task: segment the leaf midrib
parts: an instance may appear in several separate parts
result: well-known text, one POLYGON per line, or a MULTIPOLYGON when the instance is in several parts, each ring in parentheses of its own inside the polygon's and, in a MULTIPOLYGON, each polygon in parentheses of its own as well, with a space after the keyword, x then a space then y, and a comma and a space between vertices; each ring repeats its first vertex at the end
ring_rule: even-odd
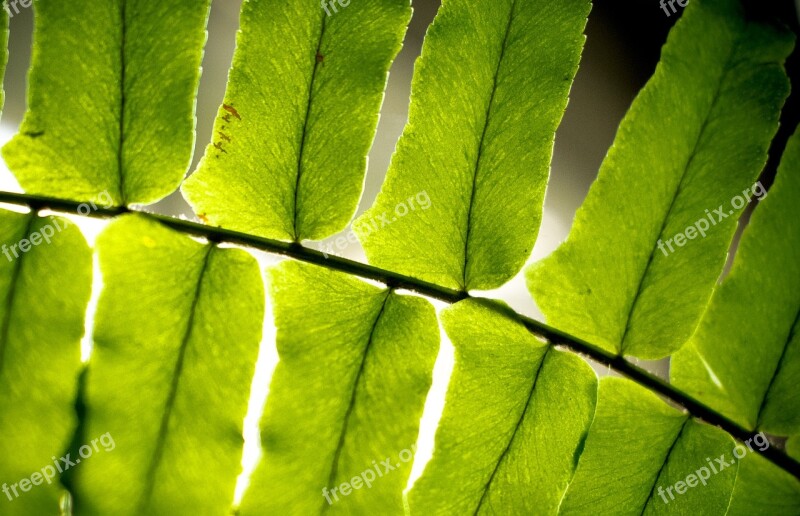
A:
POLYGON ((755 429, 758 429, 762 423, 763 412, 766 406, 769 394, 776 380, 785 361, 786 354, 790 344, 796 335, 795 330, 800 324, 800 309, 799 307, 794 320, 791 325, 786 339, 785 339, 781 354, 776 364, 772 375, 766 389, 764 391, 757 415, 755 429))
MULTIPOLYGON (((372 347, 376 329, 384 312, 393 291, 389 288, 386 292, 380 309, 372 324, 369 336, 362 355, 360 364, 352 385, 352 390, 350 400, 343 419, 342 427, 334 454, 328 481, 326 485, 334 485, 338 471, 338 464, 344 444, 352 413, 356 403, 359 383, 364 371, 368 355, 372 347)), ((320 514, 324 514, 331 505, 323 502, 320 514)))
POLYGON ((675 447, 680 440, 688 423, 691 421, 691 417, 686 417, 681 427, 667 452, 659 469, 655 477, 649 493, 640 513, 640 516, 644 516, 645 511, 653 497, 659 479, 664 469, 668 463, 671 455, 675 447))
POLYGON ((625 321, 625 328, 619 341, 619 355, 624 355, 626 348, 626 338, 630 330, 630 325, 633 314, 642 294, 645 280, 648 276, 655 256, 658 242, 662 237, 676 202, 683 191, 687 174, 699 152, 701 142, 708 128, 709 123, 720 99, 723 85, 726 81, 731 70, 734 57, 738 50, 743 35, 743 31, 736 38, 731 47, 726 60, 711 103, 702 125, 681 175, 678 185, 662 220, 661 226, 653 243, 644 270, 641 275, 625 321))
POLYGON ((490 123, 498 85, 498 79, 508 45, 508 40, 514 19, 517 0, 512 0, 509 13, 509 18, 501 46, 498 60, 493 79, 492 87, 486 111, 485 120, 480 138, 478 142, 478 148, 476 160, 473 173, 473 178, 469 204, 466 217, 466 222, 462 282, 462 290, 468 291, 469 287, 468 269, 469 257, 469 244, 471 236, 472 220, 473 209, 475 202, 475 195, 477 187, 477 178, 481 168, 485 141, 488 129, 490 123))
POLYGON ((120 53, 120 94, 119 117, 118 150, 117 150, 118 184, 121 205, 126 205, 125 179, 124 166, 124 156, 123 149, 125 137, 125 116, 126 94, 126 66, 127 62, 126 57, 127 27, 126 21, 127 11, 127 0, 121 0, 120 14, 121 30, 120 53))
POLYGON ((320 64, 317 59, 321 49, 326 27, 326 16, 321 8, 320 10, 321 22, 319 35, 314 55, 312 58, 313 65, 311 77, 308 88, 306 108, 304 116, 300 145, 298 151, 294 193, 293 198, 293 225, 292 230, 294 242, 300 242, 300 235, 298 231, 298 202, 301 177, 303 169, 303 160, 308 132, 308 124, 314 96, 314 88, 317 77, 317 71, 320 64))
POLYGON ((182 374, 185 355, 193 333, 194 324, 198 303, 202 293, 202 287, 215 245, 208 244, 205 251, 191 305, 189 316, 183 338, 180 345, 167 399, 165 405, 155 447, 154 448, 145 478, 145 486, 139 502, 139 514, 147 514, 147 508, 154 488, 156 472, 160 464, 165 445, 169 422, 177 395, 180 379, 182 374))
POLYGON ((552 346, 547 344, 545 350, 533 379, 527 398, 525 406, 518 420, 510 438, 505 448, 501 454, 489 478, 484 487, 483 492, 474 512, 472 516, 477 516, 489 491, 491 485, 504 460, 508 454, 511 448, 531 406, 531 402, 535 389, 549 352, 552 346))

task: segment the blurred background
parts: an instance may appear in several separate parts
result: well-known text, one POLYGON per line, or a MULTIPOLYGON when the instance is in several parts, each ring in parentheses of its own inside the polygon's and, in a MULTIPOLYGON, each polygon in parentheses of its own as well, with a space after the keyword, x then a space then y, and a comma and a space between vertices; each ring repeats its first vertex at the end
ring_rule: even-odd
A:
MULTIPOLYGON (((567 236, 574 215, 584 198, 615 135, 616 129, 635 95, 654 71, 662 45, 670 28, 679 18, 680 12, 668 17, 660 7, 658 0, 597 0, 588 21, 586 46, 565 116, 557 134, 542 227, 530 261, 536 261, 550 254, 567 236)), ((439 6, 439 0, 413 0, 414 14, 403 48, 392 68, 374 146, 370 154, 364 193, 358 210, 359 214, 372 205, 383 181, 393 150, 406 122, 413 65, 421 50, 423 37, 439 6)), ((228 72, 234 49, 241 0, 213 0, 208 29, 208 36, 198 97, 196 150, 190 173, 194 169, 211 137, 213 122, 224 95, 228 72)), ((26 103, 26 76, 30 61, 34 10, 29 7, 11 19, 10 59, 4 83, 6 101, 0 124, 0 144, 5 144, 17 130, 24 114, 26 103)), ((246 447, 240 493, 259 455, 258 422, 272 371, 277 360, 271 315, 267 313, 262 350, 253 387, 251 409, 246 422, 246 447)), ((440 413, 452 364, 452 349, 443 334, 443 344, 434 375, 434 384, 425 411, 411 483, 419 475, 432 449, 433 433, 440 413)), ((761 182, 769 186, 785 142, 800 120, 800 102, 792 97, 784 110, 781 129, 770 153, 771 158, 761 182)), ((745 2, 755 16, 779 19, 796 30, 798 24, 794 0, 756 1, 745 2)), ((541 319, 520 275, 504 287, 487 295, 502 298, 521 313, 541 319)), ((148 210, 193 219, 195 215, 177 192, 148 210)), ((96 280, 93 299, 87 319, 87 335, 84 345, 84 357, 88 359, 91 351, 91 328, 93 308, 102 283, 96 280)), ((92 243, 105 222, 80 220, 78 224, 92 243)), ((0 160, 0 186, 3 190, 20 191, 16 182, 0 160)), ((340 254, 363 262, 364 256, 359 244, 350 244, 340 254)), ((794 55, 787 64, 792 82, 796 84, 800 62, 794 55)), ((642 364, 659 375, 667 376, 668 362, 642 364)), ((254 252, 264 266, 278 262, 278 258, 254 252)), ((337 236, 311 247, 322 248, 337 236)))

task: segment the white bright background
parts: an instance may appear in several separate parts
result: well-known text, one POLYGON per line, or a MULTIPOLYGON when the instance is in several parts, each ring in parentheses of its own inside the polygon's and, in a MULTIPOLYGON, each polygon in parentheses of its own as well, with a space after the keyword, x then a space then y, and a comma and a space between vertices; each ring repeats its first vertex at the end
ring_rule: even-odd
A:
MULTIPOLYGON (((595 14, 590 17, 587 45, 564 120, 557 134, 555 152, 541 230, 531 261, 539 260, 552 252, 567 235, 573 216, 583 200, 615 133, 616 128, 637 90, 652 70, 638 61, 637 49, 626 43, 608 17, 595 14)), ((380 188, 396 142, 406 122, 413 64, 420 51, 424 34, 438 7, 438 0, 414 1, 415 12, 403 49, 392 68, 375 144, 370 154, 364 194, 359 207, 359 215, 372 204, 380 188)), ((235 41, 241 0, 214 0, 208 29, 209 33, 198 100, 197 145, 192 171, 211 136, 214 117, 223 97, 235 41)), ((16 132, 25 110, 26 73, 30 62, 32 10, 27 9, 11 19, 10 60, 5 80, 6 102, 0 125, 0 144, 4 144, 16 132)), ((261 354, 258 362, 249 412, 245 422, 244 470, 236 490, 239 498, 260 455, 258 423, 277 356, 274 345, 275 333, 268 301, 261 354)), ((432 451, 435 428, 441 413, 447 384, 453 365, 453 348, 443 332, 441 350, 434 371, 434 382, 423 415, 417 453, 409 485, 419 476, 432 451)), ((521 274, 501 289, 484 295, 501 298, 521 313, 542 319, 525 287, 521 274)), ((178 193, 152 208, 162 213, 193 218, 191 211, 178 193)), ((83 347, 85 360, 89 358, 91 350, 91 330, 95 305, 102 283, 96 266, 95 283, 87 317, 87 333, 83 347)), ((103 221, 72 217, 92 244, 104 225, 103 221)), ((0 160, 0 190, 20 191, 18 184, 0 160)), ((342 254, 348 258, 365 260, 359 244, 350 244, 342 254)), ((264 267, 277 263, 278 259, 267 254, 254 252, 264 267)), ((659 374, 665 374, 666 363, 646 365, 659 374)), ((652 10, 659 12, 658 2, 653 1, 652 10)), ((401 450, 386 450, 386 454, 397 454, 401 450)))

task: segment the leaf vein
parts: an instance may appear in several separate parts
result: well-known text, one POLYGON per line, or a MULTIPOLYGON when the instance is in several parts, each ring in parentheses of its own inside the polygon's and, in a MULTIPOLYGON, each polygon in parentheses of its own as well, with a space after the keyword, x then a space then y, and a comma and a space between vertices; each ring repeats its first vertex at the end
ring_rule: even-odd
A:
MULTIPOLYGON (((674 194, 666 211, 656 238, 661 239, 677 200, 683 191, 688 172, 699 152, 700 144, 708 128, 708 124, 712 118, 720 98, 723 86, 730 72, 736 51, 742 36, 738 36, 736 41, 732 46, 727 58, 709 109, 705 117, 688 159, 683 169, 680 180, 674 194)), ((631 328, 630 324, 636 307, 643 291, 645 282, 656 254, 658 240, 656 240, 651 247, 647 262, 638 282, 637 288, 632 298, 625 322, 625 328, 619 341, 619 355, 624 354, 626 347, 626 338, 631 328)))
POLYGON ((537 383, 549 351, 554 347, 548 343, 545 350, 533 379, 527 398, 525 406, 518 420, 507 445, 501 454, 488 480, 485 485, 481 498, 473 514, 477 515, 482 506, 491 485, 501 465, 507 456, 531 406, 531 401, 534 394, 537 383))
POLYGON ((467 291, 469 287, 468 282, 469 244, 471 233, 473 209, 475 202, 475 194, 477 187, 477 179, 481 166, 485 141, 492 114, 492 110, 495 100, 498 84, 498 79, 502 65, 509 42, 509 37, 514 19, 514 11, 518 0, 512 0, 509 17, 504 36, 501 46, 497 65, 493 79, 493 83, 488 103, 483 127, 481 136, 478 142, 478 149, 476 161, 474 169, 472 186, 466 220, 466 227, 464 245, 463 276, 462 277, 462 289, 467 291))
POLYGON ((293 199, 293 226, 292 230, 295 242, 299 242, 300 236, 298 229, 298 202, 303 163, 304 152, 309 131, 308 127, 310 114, 313 102, 314 87, 316 82, 318 69, 320 63, 317 57, 320 53, 321 48, 326 26, 326 17, 320 9, 321 22, 319 35, 313 59, 313 66, 307 96, 307 102, 301 134, 301 139, 298 151, 297 166, 293 199))
POLYGON ((169 423, 176 398, 181 375, 183 370, 185 355, 192 335, 198 303, 202 293, 202 285, 214 249, 214 245, 208 244, 205 253, 198 277, 185 332, 179 350, 166 403, 164 409, 157 439, 145 479, 145 487, 140 499, 138 514, 147 514, 147 508, 155 483, 155 476, 163 455, 169 423))
POLYGON ((796 330, 800 324, 800 310, 799 308, 797 314, 784 343, 780 357, 776 364, 773 374, 767 387, 764 392, 757 416, 756 430, 761 423, 764 410, 766 406, 769 394, 785 362, 787 352, 790 344, 796 335, 796 330))
MULTIPOLYGON (((368 339, 363 352, 359 368, 354 378, 351 395, 343 420, 343 424, 335 450, 327 485, 331 485, 335 482, 338 471, 338 465, 345 440, 352 413, 356 403, 359 382, 363 374, 369 352, 372 346, 376 328, 384 312, 389 299, 392 294, 392 290, 387 290, 380 309, 372 325, 368 339)), ((326 501, 322 507, 321 513, 324 513, 330 505, 326 501)))

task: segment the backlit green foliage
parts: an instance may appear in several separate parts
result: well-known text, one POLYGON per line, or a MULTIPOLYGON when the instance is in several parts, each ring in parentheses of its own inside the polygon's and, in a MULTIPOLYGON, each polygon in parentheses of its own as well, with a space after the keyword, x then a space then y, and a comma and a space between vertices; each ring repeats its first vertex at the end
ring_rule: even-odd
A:
MULTIPOLYGON (((332 15, 316 0, 245 0, 227 91, 199 169, 181 184, 194 140, 194 108, 209 0, 35 0, 36 25, 28 110, 20 130, 2 153, 26 193, 27 213, 0 210, 0 514, 152 515, 373 514, 405 515, 516 514, 800 514, 800 431, 800 216, 800 133, 791 139, 768 197, 756 207, 729 275, 717 286, 744 205, 735 206, 707 231, 664 253, 660 246, 753 185, 762 171, 789 87, 783 64, 794 44, 789 31, 748 16, 738 0, 692 0, 669 36, 655 73, 632 105, 565 243, 551 256, 527 269, 528 287, 551 325, 568 335, 569 351, 536 336, 520 315, 496 300, 469 297, 470 291, 500 288, 521 271, 537 240, 554 139, 581 56, 590 0, 444 0, 414 71, 410 117, 377 200, 361 220, 377 220, 425 194, 429 204, 378 227, 354 226, 371 266, 321 258, 299 244, 328 237, 350 223, 358 203, 388 73, 412 14, 409 0, 352 0, 332 15), (599 376, 577 349, 616 359, 672 357, 672 384, 707 405, 723 430, 647 391, 658 383, 599 376), (261 461, 235 498, 242 467, 243 427, 259 352, 275 343, 279 357, 260 422, 261 461), (440 323, 455 348, 455 362, 429 462, 415 465, 421 476, 408 486, 439 347, 440 323), (91 250, 76 226, 40 211, 51 206, 36 195, 87 203, 105 191, 118 209, 91 250), (227 244, 244 236, 314 265, 286 260, 266 273, 277 342, 261 341, 266 308, 264 281, 255 255, 227 244), (180 189, 207 227, 133 211, 180 189), (453 304, 437 312, 429 301, 398 286, 446 292, 453 304), (113 449, 78 464, 93 437, 113 435, 113 449), (778 438, 755 450, 752 440, 736 443, 737 425, 778 438), (699 483, 690 481, 720 457, 728 464, 699 483), (99 295, 92 321, 84 320, 94 279, 99 295), (81 362, 81 338, 89 326, 92 354, 81 362), (72 457, 76 467, 61 475, 60 456, 72 457), (60 465, 46 483, 37 472, 60 465), (354 275, 385 281, 374 286, 354 275), (92 275, 92 252, 100 273, 92 275)), ((2 12, 0 65, 5 68, 8 19, 2 12)), ((68 211, 78 204, 49 201, 68 211)))

